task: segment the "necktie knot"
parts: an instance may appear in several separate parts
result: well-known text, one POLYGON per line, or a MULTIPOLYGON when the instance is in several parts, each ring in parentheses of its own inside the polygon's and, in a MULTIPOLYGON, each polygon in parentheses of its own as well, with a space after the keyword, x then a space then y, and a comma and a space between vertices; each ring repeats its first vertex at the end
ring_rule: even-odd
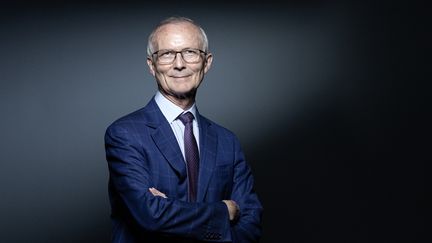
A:
POLYGON ((179 116, 179 118, 182 122, 185 125, 192 122, 194 118, 193 114, 191 112, 187 112, 179 116))

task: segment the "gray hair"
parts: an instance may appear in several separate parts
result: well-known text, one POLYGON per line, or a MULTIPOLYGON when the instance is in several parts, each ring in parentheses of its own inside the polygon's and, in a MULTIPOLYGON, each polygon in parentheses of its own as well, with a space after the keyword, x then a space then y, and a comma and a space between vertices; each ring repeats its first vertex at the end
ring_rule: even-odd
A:
POLYGON ((149 36, 148 40, 147 49, 147 53, 148 57, 152 57, 151 56, 155 51, 155 37, 159 29, 163 26, 169 24, 173 24, 185 22, 189 23, 193 25, 198 28, 199 31, 201 36, 200 37, 203 51, 208 52, 208 41, 207 36, 204 30, 197 24, 192 20, 188 18, 184 17, 169 17, 159 23, 149 36))

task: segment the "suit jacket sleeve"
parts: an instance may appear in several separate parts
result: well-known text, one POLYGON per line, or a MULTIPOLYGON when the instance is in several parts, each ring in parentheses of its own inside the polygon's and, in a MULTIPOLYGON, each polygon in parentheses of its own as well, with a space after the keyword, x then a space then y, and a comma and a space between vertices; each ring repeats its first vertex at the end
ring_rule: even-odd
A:
MULTIPOLYGON (((128 129, 122 126, 110 126, 105 135, 105 143, 106 153, 110 174, 110 183, 115 189, 120 199, 121 203, 126 209, 129 216, 141 230, 146 231, 192 238, 200 240, 208 240, 209 232, 213 235, 219 236, 214 241, 227 242, 232 241, 231 234, 231 229, 226 205, 222 202, 206 203, 191 203, 170 198, 165 198, 153 196, 148 190, 152 185, 150 172, 146 166, 147 159, 136 139, 137 134, 132 134, 128 129)), ((237 188, 235 195, 240 195, 248 188, 237 188)), ((247 216, 239 226, 248 224, 250 216, 247 216)), ((237 180, 242 180, 249 179, 239 176, 237 180)))
POLYGON ((234 243, 247 243, 258 242, 261 236, 261 225, 262 207, 253 187, 254 182, 251 170, 246 161, 237 138, 235 138, 234 146, 235 152, 235 159, 233 184, 232 199, 240 206, 240 215, 237 222, 233 223, 232 228, 232 239, 234 243))

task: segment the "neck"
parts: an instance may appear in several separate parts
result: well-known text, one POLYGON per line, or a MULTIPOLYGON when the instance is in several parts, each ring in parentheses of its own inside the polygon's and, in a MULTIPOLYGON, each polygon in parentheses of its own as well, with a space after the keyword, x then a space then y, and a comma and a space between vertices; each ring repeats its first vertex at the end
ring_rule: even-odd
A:
POLYGON ((165 92, 161 91, 161 94, 170 101, 176 105, 184 110, 186 110, 190 108, 195 102, 195 95, 187 96, 183 95, 179 95, 169 94, 165 92))

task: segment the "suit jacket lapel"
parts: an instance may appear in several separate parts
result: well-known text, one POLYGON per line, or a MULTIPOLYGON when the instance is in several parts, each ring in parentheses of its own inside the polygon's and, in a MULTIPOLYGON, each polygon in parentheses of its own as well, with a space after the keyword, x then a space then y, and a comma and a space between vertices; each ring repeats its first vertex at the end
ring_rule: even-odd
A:
POLYGON ((215 131, 212 127, 210 123, 204 118, 202 116, 198 115, 200 119, 200 158, 199 173, 198 184, 197 201, 200 202, 204 200, 207 191, 208 185, 212 175, 215 165, 216 161, 217 139, 217 135, 215 131))
POLYGON ((178 144, 169 124, 165 125, 162 125, 156 129, 152 136, 155 143, 165 158, 170 164, 175 171, 177 172, 178 176, 182 179, 186 178, 187 175, 185 162, 178 144))
POLYGON ((147 125, 155 129, 151 136, 156 145, 165 158, 181 179, 185 179, 187 175, 185 162, 178 144, 174 134, 169 124, 158 107, 153 98, 149 103, 146 108, 145 119, 147 121, 147 125))
MULTIPOLYGON (((160 151, 171 166, 178 175, 181 180, 185 179, 187 176, 186 164, 183 157, 174 134, 169 124, 158 107, 153 98, 144 109, 144 120, 148 126, 154 129, 153 133, 151 133, 151 137, 160 151)), ((199 117, 200 141, 200 159, 198 185, 197 200, 199 202, 203 201, 206 195, 207 190, 216 162, 217 138, 217 134, 211 123, 197 112, 197 116, 199 117)))

